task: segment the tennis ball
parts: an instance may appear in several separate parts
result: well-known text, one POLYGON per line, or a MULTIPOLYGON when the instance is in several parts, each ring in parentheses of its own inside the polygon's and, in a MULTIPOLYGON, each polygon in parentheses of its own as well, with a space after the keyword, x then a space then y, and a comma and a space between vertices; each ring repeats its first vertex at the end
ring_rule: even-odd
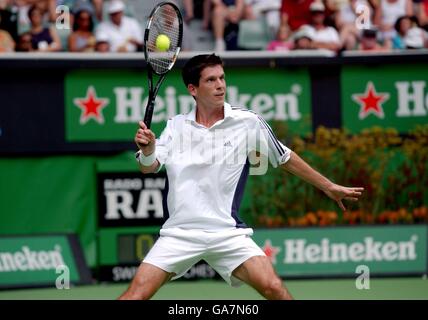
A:
POLYGON ((156 41, 156 48, 161 51, 166 51, 169 49, 170 45, 170 41, 169 37, 163 34, 161 34, 157 36, 156 41))

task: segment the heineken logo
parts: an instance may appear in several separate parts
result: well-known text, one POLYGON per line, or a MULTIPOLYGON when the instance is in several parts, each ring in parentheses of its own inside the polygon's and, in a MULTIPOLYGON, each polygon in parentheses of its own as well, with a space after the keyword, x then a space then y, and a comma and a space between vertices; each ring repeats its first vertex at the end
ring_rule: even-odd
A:
POLYGON ((428 77, 422 72, 424 65, 410 65, 408 66, 380 66, 375 68, 360 66, 343 66, 341 77, 342 113, 342 126, 353 134, 375 126, 383 128, 394 128, 400 133, 407 133, 413 130, 419 125, 427 124, 428 108, 428 90, 427 85, 428 77))
POLYGON ((426 274, 428 262, 428 244, 427 240, 428 230, 427 225, 410 225, 404 226, 393 225, 389 226, 362 226, 322 228, 283 228, 259 229, 255 230, 253 238, 273 264, 277 273, 282 276, 302 277, 307 276, 345 275, 355 274, 355 267, 364 265, 369 266, 372 274, 426 274))
MULTIPOLYGON (((73 99, 73 105, 81 110, 79 122, 81 125, 85 125, 91 120, 101 125, 105 123, 105 119, 103 113, 104 108, 114 108, 114 116, 113 121, 118 124, 136 123, 143 118, 148 98, 143 87, 113 87, 112 92, 115 103, 108 98, 98 96, 95 87, 91 85, 87 88, 84 96, 73 99)), ((301 120, 302 115, 299 109, 298 97, 303 90, 299 84, 292 85, 289 93, 279 93, 271 95, 263 92, 254 94, 244 93, 240 93, 238 87, 234 86, 229 86, 227 90, 227 100, 233 105, 246 107, 253 110, 262 116, 267 120, 284 120, 297 121, 301 120)), ((166 86, 164 96, 158 96, 156 100, 155 112, 153 118, 153 123, 159 123, 167 120, 175 115, 188 113, 194 106, 194 98, 187 94, 177 94, 176 89, 172 86, 166 86)))
POLYGON ((90 86, 87 90, 85 97, 79 98, 75 98, 73 101, 76 106, 81 109, 80 124, 84 124, 92 119, 102 125, 105 122, 102 110, 104 108, 109 104, 109 99, 103 98, 98 98, 94 87, 90 86))
POLYGON ((396 261, 412 261, 417 259, 416 246, 419 237, 413 233, 408 241, 388 241, 384 242, 380 241, 376 241, 373 237, 367 236, 360 242, 345 243, 341 242, 336 243, 332 242, 327 238, 322 238, 319 243, 308 243, 306 239, 293 239, 285 240, 285 249, 284 264, 300 264, 307 263, 311 264, 318 263, 332 263, 385 261, 389 262, 396 261))
MULTIPOLYGON (((393 106, 389 106, 395 109, 395 116, 399 118, 410 117, 417 117, 426 116, 428 113, 428 95, 425 94, 426 81, 398 81, 394 83, 397 95, 397 103, 393 106)), ((377 91, 373 82, 369 81, 364 92, 352 94, 352 100, 360 106, 360 110, 358 116, 361 121, 371 115, 372 115, 380 119, 385 119, 384 104, 390 100, 391 95, 387 92, 381 92, 377 91)))
POLYGON ((360 94, 353 94, 352 99, 360 105, 359 118, 361 121, 369 115, 372 114, 377 117, 382 119, 384 118, 383 103, 389 99, 389 93, 377 93, 373 83, 371 82, 372 81, 368 82, 364 93, 360 94))
MULTIPOLYGON (((67 141, 75 142, 116 141, 130 141, 135 134, 136 126, 144 117, 148 99, 147 77, 141 71, 114 70, 79 70, 69 72, 65 79, 65 136, 67 141)), ((228 73, 228 84, 226 94, 226 101, 232 105, 251 109, 260 115, 267 121, 282 121, 286 122, 287 129, 302 135, 312 132, 311 123, 311 96, 309 72, 305 69, 286 72, 282 70, 270 69, 263 70, 263 77, 261 81, 250 81, 254 76, 254 69, 236 69, 232 68, 228 73)), ((162 86, 156 98, 151 128, 157 136, 162 132, 168 119, 180 114, 187 114, 195 107, 195 100, 188 92, 182 81, 181 74, 176 70, 169 74, 162 86)))
POLYGON ((4 272, 27 271, 50 270, 54 270, 61 265, 65 265, 63 257, 61 253, 61 245, 55 245, 53 249, 48 251, 42 250, 33 250, 28 246, 22 246, 19 251, 9 252, 0 252, 0 273, 4 272))
POLYGON ((263 251, 270 260, 272 264, 276 264, 277 262, 276 255, 281 251, 280 247, 274 246, 272 245, 271 240, 267 239, 262 247, 262 249, 263 251))

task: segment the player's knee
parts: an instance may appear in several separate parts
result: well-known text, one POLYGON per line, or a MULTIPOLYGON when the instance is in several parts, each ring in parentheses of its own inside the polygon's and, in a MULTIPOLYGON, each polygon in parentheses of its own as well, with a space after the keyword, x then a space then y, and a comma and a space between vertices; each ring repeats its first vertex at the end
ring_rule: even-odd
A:
POLYGON ((122 300, 146 300, 150 299, 152 295, 153 295, 155 290, 150 288, 150 286, 144 281, 137 278, 134 278, 130 286, 126 291, 119 299, 122 300))
POLYGON ((267 280, 263 285, 262 290, 263 295, 267 298, 270 299, 274 299, 277 297, 281 296, 284 290, 284 288, 281 280, 277 277, 275 277, 275 278, 267 280))

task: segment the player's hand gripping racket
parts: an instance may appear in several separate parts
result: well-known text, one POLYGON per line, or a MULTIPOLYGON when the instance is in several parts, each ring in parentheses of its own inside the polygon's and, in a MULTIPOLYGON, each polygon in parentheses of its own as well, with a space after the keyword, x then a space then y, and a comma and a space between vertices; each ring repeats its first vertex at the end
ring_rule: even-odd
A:
POLYGON ((148 68, 149 95, 145 114, 144 118, 144 122, 148 128, 150 128, 154 107, 156 97, 159 89, 166 75, 172 68, 176 60, 181 48, 183 29, 182 15, 176 5, 170 2, 162 2, 154 8, 150 15, 146 28, 144 38, 144 53, 148 68), (156 86, 153 86, 153 73, 159 76, 156 86))

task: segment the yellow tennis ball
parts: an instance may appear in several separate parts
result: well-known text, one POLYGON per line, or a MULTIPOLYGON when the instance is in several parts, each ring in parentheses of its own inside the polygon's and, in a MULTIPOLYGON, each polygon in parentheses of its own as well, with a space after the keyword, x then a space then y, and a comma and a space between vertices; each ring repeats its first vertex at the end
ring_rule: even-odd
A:
POLYGON ((161 34, 157 36, 156 41, 156 48, 161 51, 167 51, 170 47, 170 41, 169 37, 163 34, 161 34))

